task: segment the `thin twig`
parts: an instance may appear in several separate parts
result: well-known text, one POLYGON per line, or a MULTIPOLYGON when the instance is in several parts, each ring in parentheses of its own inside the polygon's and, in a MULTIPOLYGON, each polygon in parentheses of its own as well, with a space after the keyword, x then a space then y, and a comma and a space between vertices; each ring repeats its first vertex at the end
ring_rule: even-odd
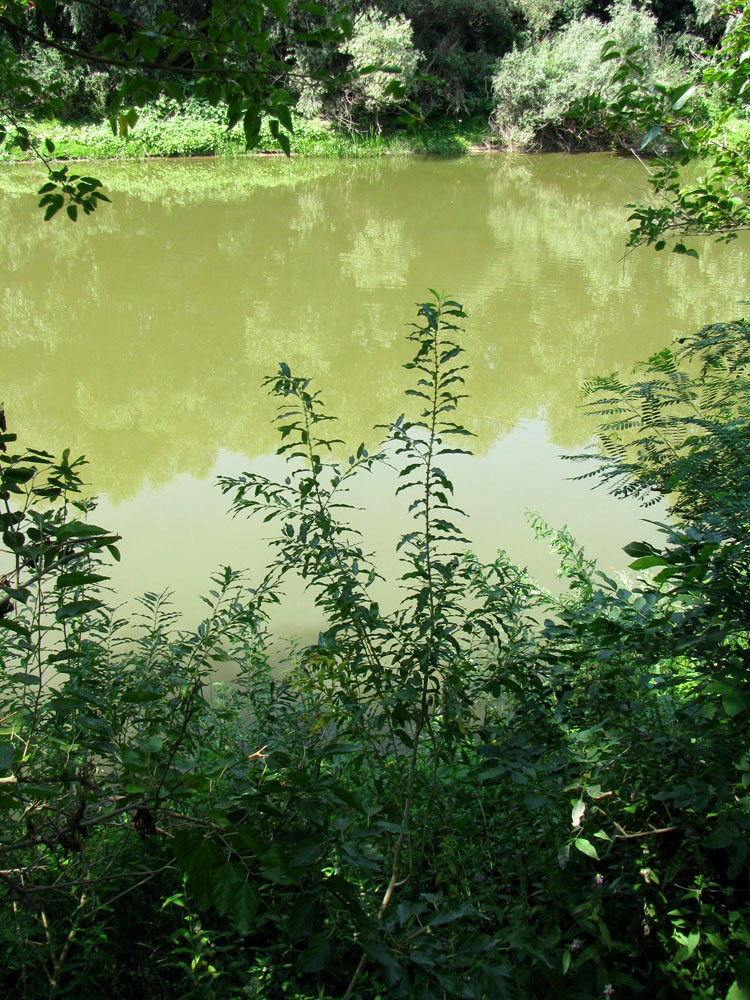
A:
POLYGON ((614 825, 619 832, 614 839, 633 839, 669 833, 679 831, 681 827, 673 826, 659 829, 653 828, 649 830, 632 833, 626 832, 621 825, 615 822, 614 825))

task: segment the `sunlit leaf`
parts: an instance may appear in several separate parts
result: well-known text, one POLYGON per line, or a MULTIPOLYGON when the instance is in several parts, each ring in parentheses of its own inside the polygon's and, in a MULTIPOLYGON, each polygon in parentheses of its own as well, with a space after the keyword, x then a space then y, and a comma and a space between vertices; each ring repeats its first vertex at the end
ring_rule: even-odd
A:
POLYGON ((573 841, 574 846, 582 853, 596 860, 599 860, 599 856, 595 846, 585 838, 579 837, 573 841))
POLYGON ((640 149, 645 150, 663 131, 663 126, 659 125, 650 127, 641 143, 640 149))
POLYGON ((683 93, 672 105, 673 110, 680 110, 697 91, 697 85, 693 85, 683 92, 683 93))
POLYGON ((571 812, 571 817, 572 827, 575 829, 579 827, 586 811, 586 806, 582 797, 574 805, 571 812))

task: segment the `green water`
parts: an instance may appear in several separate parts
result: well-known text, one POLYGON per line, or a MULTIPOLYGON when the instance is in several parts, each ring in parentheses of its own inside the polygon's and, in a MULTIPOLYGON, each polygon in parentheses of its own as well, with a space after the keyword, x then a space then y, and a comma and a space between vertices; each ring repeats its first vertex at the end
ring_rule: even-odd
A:
MULTIPOLYGON (((493 156, 449 160, 406 158, 364 162, 259 160, 134 163, 96 167, 114 203, 75 225, 60 217, 45 225, 36 206, 33 168, 13 167, 0 172, 0 394, 10 423, 28 445, 86 454, 89 478, 102 499, 96 521, 123 534, 123 561, 112 576, 118 600, 169 587, 190 623, 197 618, 211 571, 222 563, 248 567, 250 581, 261 572, 267 528, 226 517, 227 503, 214 485, 216 474, 250 468, 278 474, 271 405, 260 383, 282 360, 313 379, 341 420, 337 433, 355 445, 376 440, 371 427, 404 411, 406 328, 431 287, 460 298, 468 314, 464 341, 470 366, 463 422, 477 433, 474 457, 452 466, 460 502, 469 511, 476 551, 490 559, 500 545, 550 583, 553 573, 544 545, 533 542, 523 511, 536 508, 555 525, 568 524, 606 568, 624 568, 623 543, 646 533, 641 512, 567 478, 573 470, 558 455, 585 446, 594 429, 578 408, 579 386, 586 376, 628 367, 686 332, 741 313, 750 244, 706 245, 699 261, 642 250, 621 260, 627 231, 625 203, 646 195, 646 177, 639 163, 603 156, 493 156)), ((383 479, 369 479, 358 498, 371 509, 361 520, 389 570, 398 565, 389 551, 403 521, 383 479)), ((310 635, 319 625, 309 604, 294 592, 278 619, 280 632, 310 635)))

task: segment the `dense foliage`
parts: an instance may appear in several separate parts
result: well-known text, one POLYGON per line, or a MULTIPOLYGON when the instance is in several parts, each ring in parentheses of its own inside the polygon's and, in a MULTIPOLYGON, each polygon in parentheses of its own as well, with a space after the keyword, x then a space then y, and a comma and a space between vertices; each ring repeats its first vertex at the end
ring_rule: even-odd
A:
MULTIPOLYGON (((145 594, 140 619, 125 623, 106 604, 106 559, 118 557, 118 537, 96 524, 80 480, 82 461, 19 448, 0 413, 0 826, 0 975, 7 993, 22 997, 341 998, 589 998, 605 996, 742 1000, 750 995, 750 679, 748 675, 748 410, 750 406, 750 323, 715 324, 650 358, 630 379, 610 374, 587 383, 587 404, 600 423, 601 458, 583 473, 622 493, 671 502, 661 544, 630 541, 633 579, 612 580, 599 572, 567 532, 533 521, 557 554, 568 587, 561 597, 546 593, 501 554, 490 566, 473 558, 448 464, 461 459, 469 436, 459 422, 463 377, 459 303, 437 297, 418 307, 408 412, 388 424, 376 450, 360 444, 342 466, 331 457, 339 445, 320 393, 285 365, 265 383, 279 406, 278 428, 290 475, 279 483, 251 474, 221 481, 236 513, 259 516, 278 528, 277 556, 251 587, 231 567, 219 571, 207 600, 209 615, 195 633, 180 632, 163 596, 145 594), (402 540, 401 604, 386 610, 374 597, 378 569, 348 518, 350 485, 376 467, 389 468, 413 520, 402 540), (320 609, 324 628, 317 643, 294 651, 283 677, 270 670, 266 614, 292 572, 302 576, 320 609), (235 665, 233 683, 214 683, 216 663, 235 665)), ((386 36, 398 47, 419 101, 419 38, 435 28, 437 7, 368 9, 306 49, 317 6, 189 5, 180 24, 157 0, 136 7, 161 27, 154 35, 122 11, 85 4, 1 4, 3 79, 21 81, 16 103, 49 112, 51 80, 62 82, 55 100, 104 100, 126 134, 134 121, 126 106, 165 93, 181 107, 194 100, 208 122, 224 104, 240 111, 247 143, 257 139, 264 111, 282 136, 295 92, 285 53, 295 52, 313 100, 337 102, 336 73, 386 36), (76 90, 71 75, 82 65, 79 43, 107 72, 76 90), (256 41, 231 79, 226 60, 240 30, 256 41), (117 28, 107 43, 102 17, 117 28), (167 37, 176 49, 166 72, 167 37)), ((537 97, 551 109, 532 129, 564 128, 550 67, 575 40, 600 95, 576 107, 577 129, 635 122, 664 159, 655 181, 667 208, 636 207, 634 244, 746 229, 747 164, 726 129, 747 102, 747 12, 738 4, 729 23, 710 3, 652 5, 661 25, 684 31, 699 23, 723 38, 694 90, 644 73, 644 56, 663 57, 649 13, 620 3, 609 14, 600 4, 521 0, 473 7, 478 62, 489 44, 528 44, 507 64, 538 75, 537 97), (610 38, 618 87, 609 95, 581 40, 599 46, 622 16, 647 33, 635 52, 625 38, 610 38), (710 157, 712 176, 690 188, 676 173, 681 155, 710 157)), ((44 207, 94 207, 97 181, 53 175, 44 207)), ((344 78, 363 110, 383 115, 395 92, 376 73, 344 78)), ((34 138, 4 88, 2 114, 23 142, 34 138)), ((459 109, 458 87, 459 73, 439 98, 459 109)))
MULTIPOLYGON (((197 154, 258 145, 265 120, 276 145, 289 152, 298 123, 291 114, 295 107, 305 118, 318 117, 355 136, 383 129, 413 129, 427 122, 472 120, 483 132, 485 142, 518 148, 607 146, 633 136, 633 114, 625 127, 612 116, 569 114, 571 105, 594 93, 600 99, 613 97, 612 67, 599 63, 603 42, 627 53, 638 49, 642 85, 668 88, 703 64, 706 43, 716 44, 732 21, 722 5, 704 0, 613 0, 419 0, 359 1, 344 9, 331 0, 320 4, 299 0, 244 0, 240 3, 170 5, 167 0, 101 5, 84 0, 29 2, 6 0, 0 6, 0 139, 5 157, 31 151, 53 163, 55 143, 44 144, 43 119, 91 124, 108 118, 116 135, 127 138, 143 109, 162 98, 162 119, 183 132, 181 147, 197 154), (234 135, 190 136, 212 110, 234 135), (184 107, 178 115, 164 113, 164 97, 184 107)), ((44 207, 52 214, 67 203, 74 210, 92 211, 101 194, 88 178, 69 179, 66 169, 58 167, 44 207)), ((706 86, 704 108, 713 121, 718 113, 706 86)), ((87 148, 84 138, 78 149, 93 156, 103 154, 100 141, 87 148)), ((160 147, 145 140, 141 147, 147 155, 165 155, 160 147)), ((114 144, 109 153, 134 153, 114 144)))
POLYGON ((592 94, 597 94, 602 102, 614 97, 617 87, 611 82, 612 67, 601 60, 602 48, 606 41, 625 49, 637 47, 647 87, 676 71, 661 46, 655 17, 644 10, 638 10, 628 2, 613 4, 610 21, 606 24, 594 17, 583 17, 568 24, 553 35, 546 35, 527 48, 510 53, 503 58, 493 78, 494 109, 492 123, 506 145, 517 148, 527 148, 541 144, 566 148, 576 144, 601 142, 604 131, 586 131, 569 111, 574 104, 592 94))
MULTIPOLYGON (((54 145, 48 138, 42 148, 29 124, 28 116, 48 118, 65 112, 65 93, 90 94, 91 69, 105 68, 109 74, 106 83, 97 80, 95 90, 108 89, 107 112, 114 132, 125 136, 138 120, 136 108, 166 95, 181 104, 190 97, 211 107, 222 106, 228 128, 241 124, 247 149, 257 144, 264 118, 280 147, 288 152, 293 98, 290 82, 299 72, 272 35, 273 22, 289 20, 285 4, 276 0, 187 4, 174 9, 156 1, 104 8, 86 3, 58 3, 48 0, 33 4, 11 0, 0 7, 0 140, 12 129, 11 140, 42 158, 50 169, 49 183, 41 190, 48 219, 64 206, 74 220, 80 208, 88 215, 103 197, 96 178, 69 174, 67 167, 51 167, 54 145)), ((341 44, 351 33, 351 23, 341 14, 330 14, 317 4, 306 4, 316 24, 292 33, 297 44, 314 47, 331 41, 341 44)), ((321 69, 320 80, 329 76, 321 69)))
POLYGON ((637 125, 642 136, 641 151, 657 151, 658 157, 649 179, 655 196, 651 203, 632 205, 634 226, 629 243, 631 247, 647 244, 660 251, 671 241, 676 252, 698 254, 684 245, 683 238, 699 234, 715 235, 718 239, 729 240, 750 225, 748 170, 750 126, 750 12, 744 3, 733 0, 722 8, 728 24, 720 43, 693 78, 675 87, 656 82, 646 86, 640 50, 625 50, 612 39, 604 47, 604 58, 618 66, 613 79, 620 85, 615 99, 608 103, 599 96, 590 97, 578 108, 583 119, 616 131, 623 121, 637 125), (692 175, 685 168, 697 163, 700 175, 693 166, 692 175))
POLYGON ((278 525, 277 556, 252 590, 228 567, 217 576, 205 623, 193 634, 179 633, 162 597, 146 594, 141 621, 126 625, 104 603, 105 554, 117 555, 117 537, 90 522, 90 504, 80 499, 79 463, 17 448, 13 434, 3 433, 0 460, 3 542, 9 560, 1 585, 0 930, 5 986, 22 997, 521 997, 743 997, 750 986, 747 605, 747 428, 750 328, 744 321, 712 327, 650 360, 633 383, 611 376, 588 385, 590 405, 603 424, 603 476, 621 490, 675 497, 662 546, 631 542, 634 582, 601 576, 566 532, 535 524, 559 556, 569 587, 561 598, 543 592, 503 556, 485 567, 471 555, 445 462, 459 460, 469 436, 457 421, 463 378, 459 304, 439 298, 421 305, 412 333, 415 412, 392 421, 376 451, 360 445, 343 467, 328 457, 336 444, 321 394, 285 366, 265 383, 279 404, 280 451, 291 463, 284 482, 249 474, 221 482, 235 509, 278 525), (413 527, 400 539, 402 602, 388 611, 371 596, 378 570, 347 520, 349 486, 385 462, 411 512, 413 527), (302 575, 327 623, 316 644, 297 651, 283 678, 269 672, 264 612, 290 572, 302 575), (222 686, 211 681, 214 663, 235 663, 236 681, 222 686))

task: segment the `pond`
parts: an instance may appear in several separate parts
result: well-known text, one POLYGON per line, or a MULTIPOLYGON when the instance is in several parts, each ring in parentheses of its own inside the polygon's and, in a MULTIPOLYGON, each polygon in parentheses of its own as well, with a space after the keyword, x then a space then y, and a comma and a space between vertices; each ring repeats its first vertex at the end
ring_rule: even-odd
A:
MULTIPOLYGON (((475 456, 451 466, 476 553, 489 560, 500 546, 549 585, 554 579, 554 562, 529 528, 524 511, 535 510, 556 527, 566 523, 606 570, 625 568, 621 546, 654 530, 639 519, 656 516, 567 478, 577 471, 559 455, 586 447, 595 429, 579 408, 579 388, 585 376, 625 369, 684 334, 741 313, 749 244, 701 247, 700 261, 644 250, 622 257, 628 226, 625 204, 646 195, 646 174, 638 162, 606 155, 480 156, 455 159, 394 158, 371 161, 252 159, 107 164, 92 170, 105 181, 112 203, 74 225, 61 217, 45 224, 36 205, 34 167, 8 167, 0 174, 1 392, 9 422, 25 444, 88 456, 87 476, 101 500, 95 521, 122 534, 122 563, 113 570, 114 601, 169 588, 188 626, 198 619, 211 572, 223 564, 248 568, 250 582, 261 577, 269 526, 229 518, 215 476, 247 469, 283 475, 283 462, 274 456, 273 406, 260 383, 284 361, 298 374, 310 375, 340 421, 336 434, 353 445, 378 442, 372 426, 394 418, 406 408, 408 326, 431 287, 459 298, 468 313, 463 341, 469 368, 463 422, 476 433, 475 456)), ((392 545, 406 522, 386 483, 374 477, 356 498, 369 509, 359 520, 388 573, 398 568, 392 545)), ((310 604, 293 591, 275 623, 279 634, 312 637, 320 625, 310 604)))

